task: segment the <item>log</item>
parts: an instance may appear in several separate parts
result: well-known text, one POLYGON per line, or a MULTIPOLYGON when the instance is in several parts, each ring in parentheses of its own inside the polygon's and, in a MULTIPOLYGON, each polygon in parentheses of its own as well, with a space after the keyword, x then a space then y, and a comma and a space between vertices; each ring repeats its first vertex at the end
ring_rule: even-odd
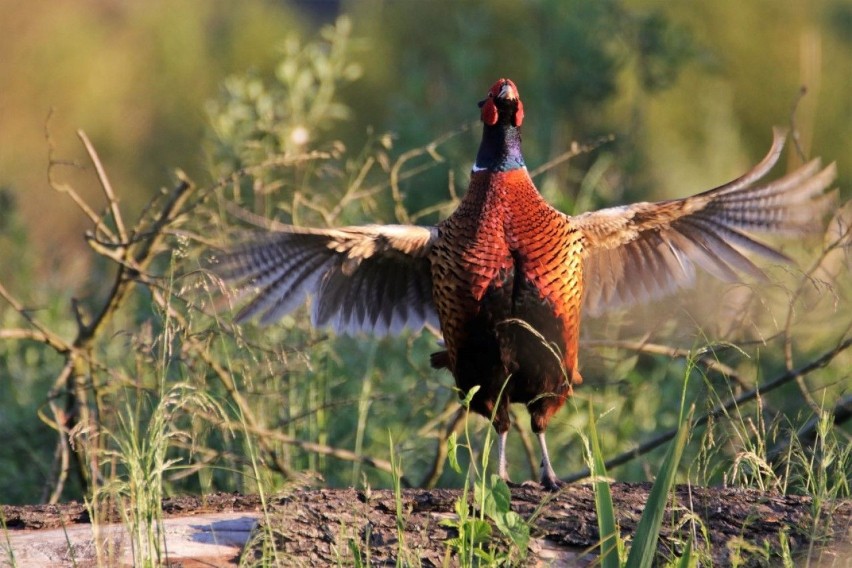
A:
MULTIPOLYGON (((264 507, 259 496, 216 494, 203 497, 177 497, 164 500, 161 527, 166 539, 161 562, 186 566, 225 566, 255 562, 273 562, 279 565, 353 565, 356 556, 372 565, 395 564, 398 557, 427 567, 458 564, 446 542, 458 533, 441 521, 456 519, 455 510, 461 491, 448 489, 403 489, 401 524, 397 527, 397 502, 391 490, 322 489, 296 491, 266 498, 264 507)), ((695 548, 716 566, 728 566, 737 558, 758 564, 776 564, 779 558, 781 533, 785 533, 794 555, 825 566, 852 556, 852 500, 823 503, 815 520, 816 503, 810 498, 745 489, 678 486, 669 503, 658 548, 660 559, 677 559, 687 538, 694 537, 695 548)), ((96 535, 85 507, 78 504, 51 506, 2 506, 2 518, 6 527, 0 535, 0 565, 67 566, 73 561, 78 566, 97 566, 99 549, 103 565, 134 565, 129 534, 114 510, 102 512, 96 535)), ((527 557, 513 559, 526 565, 573 566, 595 563, 598 534, 592 487, 573 484, 556 494, 533 487, 512 488, 512 510, 531 522, 532 534, 527 557)), ((611 485, 621 535, 629 540, 636 530, 651 484, 618 482, 611 485)), ((509 550, 509 541, 494 528, 491 541, 498 550, 509 550)))

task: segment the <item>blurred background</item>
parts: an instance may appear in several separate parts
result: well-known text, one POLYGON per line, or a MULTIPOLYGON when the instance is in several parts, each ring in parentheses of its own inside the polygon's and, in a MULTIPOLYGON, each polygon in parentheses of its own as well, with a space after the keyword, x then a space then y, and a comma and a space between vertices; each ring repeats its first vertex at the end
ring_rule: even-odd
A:
MULTIPOLYGON (((603 151, 619 154, 617 194, 600 198, 611 203, 624 197, 648 199, 677 196, 719 184, 759 157, 769 143, 772 125, 787 125, 802 86, 808 89, 795 116, 804 152, 840 162, 840 188, 848 187, 852 149, 852 1, 838 0, 673 3, 629 0, 588 3, 540 0, 529 2, 352 1, 304 0, 300 2, 148 1, 90 0, 67 2, 2 0, 0 24, 0 187, 3 216, 17 210, 35 253, 33 270, 75 287, 85 283, 89 270, 79 235, 88 222, 48 185, 48 153, 66 164, 52 171, 59 181, 78 182, 80 192, 95 191, 82 148, 74 132, 82 128, 93 141, 126 205, 140 208, 160 187, 170 185, 174 168, 182 168, 196 181, 210 180, 211 168, 204 142, 210 124, 205 105, 216 98, 227 76, 252 70, 260 75, 272 73, 287 38, 310 39, 342 13, 351 17, 353 44, 347 57, 361 68, 360 77, 338 95, 351 110, 346 120, 335 123, 334 135, 352 147, 363 145, 369 128, 394 133, 399 153, 477 118, 475 103, 497 77, 508 76, 518 83, 529 111, 524 133, 527 162, 534 168, 566 150, 571 141, 587 142, 607 133, 617 137, 603 151)), ((583 170, 565 166, 544 183, 547 193, 576 193, 583 170)), ((463 172, 475 154, 476 138, 473 134, 452 158, 463 172)))
MULTIPOLYGON (((203 187, 266 156, 321 149, 338 157, 339 172, 305 183, 302 172, 253 177, 243 189, 276 198, 252 206, 257 212, 290 221, 295 210, 275 204, 311 187, 310 199, 335 203, 368 154, 388 163, 451 132, 456 134, 438 146, 439 160, 400 182, 405 208, 425 212, 417 222, 434 222, 448 209, 439 206, 464 190, 478 143, 477 104, 497 77, 514 79, 525 103, 524 153, 531 170, 565 154, 575 142, 596 148, 541 172, 535 180, 548 199, 568 213, 625 202, 680 197, 724 183, 760 159, 770 144, 772 126, 795 126, 799 150, 785 154, 788 167, 814 155, 838 163, 840 192, 848 200, 852 163, 852 0, 665 2, 641 0, 546 0, 477 2, 392 0, 335 1, 113 0, 0 0, 0 282, 34 311, 53 314, 60 332, 73 332, 69 298, 102 298, 112 267, 92 254, 81 236, 92 224, 55 186, 71 185, 97 209, 107 206, 88 157, 75 132, 80 128, 92 139, 128 218, 135 218, 161 189, 174 186, 178 168, 203 187)), ((9 448, 0 458, 8 500, 35 500, 51 468, 44 464, 30 488, 14 480, 23 460, 50 462, 53 433, 36 418, 55 370, 50 355, 18 345, 4 347, 0 367, 1 438, 18 438, 31 431, 31 443, 9 448), (32 442, 42 435, 44 449, 32 442)), ((360 365, 375 358, 376 342, 364 346, 344 337, 320 366, 330 372, 365 373, 360 365)), ((388 366, 419 358, 421 366, 410 380, 427 384, 426 356, 435 343, 429 339, 388 347, 388 366)), ((393 222, 398 215, 386 195, 335 217, 345 222, 393 222)), ((661 425, 650 409, 641 426, 616 425, 610 449, 612 453, 661 425)), ((402 383, 371 387, 386 398, 386 411, 400 419, 397 397, 412 397, 402 383)), ((300 467, 322 470, 336 484, 355 482, 360 469, 335 476, 332 466, 306 457, 300 467)), ((352 424, 341 425, 342 441, 311 422, 324 442, 348 445, 352 424)), ((359 438, 358 451, 388 449, 383 422, 371 446, 359 438)), ((357 381, 336 399, 356 403, 369 397, 357 381)), ((656 372, 633 356, 635 381, 656 372)), ((143 305, 123 325, 132 327, 151 315, 143 305)), ((630 374, 601 362, 600 376, 630 374)), ((453 398, 448 377, 442 377, 442 402, 453 398)), ((642 479, 648 467, 639 465, 623 475, 642 479)), ((681 368, 659 372, 659 380, 683 374, 681 368)), ((3 321, 21 323, 4 305, 3 321)), ((834 386, 849 375, 831 376, 834 386)), ((625 397, 624 383, 612 389, 625 397)), ((671 426, 676 407, 665 418, 671 426)), ((687 348, 696 335, 688 330, 687 348)))

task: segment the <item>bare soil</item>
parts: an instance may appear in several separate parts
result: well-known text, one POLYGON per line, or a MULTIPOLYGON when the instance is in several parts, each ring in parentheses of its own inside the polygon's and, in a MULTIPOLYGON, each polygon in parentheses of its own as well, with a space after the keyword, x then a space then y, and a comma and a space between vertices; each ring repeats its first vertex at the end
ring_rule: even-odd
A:
MULTIPOLYGON (((399 546, 395 496, 388 490, 323 489, 303 490, 267 498, 264 515, 259 497, 227 494, 167 498, 162 504, 166 518, 228 512, 256 515, 258 524, 243 552, 243 560, 269 558, 272 553, 284 565, 351 564, 355 553, 376 566, 394 562, 401 548, 426 566, 441 566, 448 558, 447 539, 457 535, 440 521, 454 518, 454 505, 461 491, 447 489, 403 491, 404 546, 399 546)), ((658 551, 661 559, 677 558, 690 534, 699 543, 697 548, 712 558, 713 566, 728 566, 737 554, 751 565, 776 565, 780 557, 782 532, 786 535, 795 556, 825 565, 846 566, 844 557, 852 552, 852 500, 822 504, 816 519, 813 512, 818 509, 811 498, 733 488, 678 487, 666 513, 658 551)), ((582 565, 594 562, 595 548, 599 540, 592 488, 585 485, 572 485, 556 494, 534 487, 512 488, 512 508, 525 519, 533 519, 533 537, 527 562, 531 565, 582 565)), ((10 536, 19 530, 47 529, 91 522, 85 508, 78 503, 58 505, 2 506, 2 515, 10 536)), ((612 483, 612 491, 621 534, 628 539, 634 534, 650 490, 650 484, 612 483)), ((102 512, 102 522, 119 521, 115 510, 102 512)))

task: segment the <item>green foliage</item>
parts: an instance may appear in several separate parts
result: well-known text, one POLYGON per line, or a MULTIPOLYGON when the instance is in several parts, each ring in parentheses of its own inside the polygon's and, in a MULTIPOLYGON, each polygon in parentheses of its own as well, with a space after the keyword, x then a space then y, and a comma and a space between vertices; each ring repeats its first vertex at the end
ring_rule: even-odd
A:
MULTIPOLYGON (((279 62, 270 81, 255 73, 229 77, 224 83, 219 97, 207 104, 207 113, 211 128, 208 133, 212 169, 217 175, 227 176, 244 167, 256 168, 271 161, 280 161, 301 154, 305 148, 321 146, 325 135, 341 121, 351 117, 349 107, 339 100, 338 91, 342 86, 359 78, 362 72, 361 67, 352 61, 351 22, 342 16, 335 26, 325 28, 321 33, 322 41, 305 44, 293 35, 283 43, 279 62)), ((282 174, 288 173, 288 168, 267 167, 260 170, 262 176, 246 176, 245 183, 254 178, 254 190, 263 192, 274 191, 280 188, 282 174)))
MULTIPOLYGON (((523 560, 526 556, 530 538, 530 524, 518 514, 511 509, 511 495, 508 485, 496 474, 487 475, 488 451, 483 452, 480 468, 476 467, 467 420, 465 424, 465 443, 461 446, 454 431, 448 438, 448 460, 452 469, 458 473, 462 472, 458 457, 459 448, 466 450, 470 457, 470 466, 465 478, 464 489, 454 505, 456 518, 444 520, 440 523, 455 530, 458 535, 447 540, 447 545, 457 556, 462 566, 492 566, 513 565, 523 560), (499 547, 492 526, 507 540, 508 551, 499 547), (473 478, 473 502, 477 513, 471 514, 470 502, 470 479, 473 478)), ((464 397, 461 404, 467 409, 479 386, 474 386, 464 397)), ((490 430, 485 439, 486 450, 490 449, 490 430)))

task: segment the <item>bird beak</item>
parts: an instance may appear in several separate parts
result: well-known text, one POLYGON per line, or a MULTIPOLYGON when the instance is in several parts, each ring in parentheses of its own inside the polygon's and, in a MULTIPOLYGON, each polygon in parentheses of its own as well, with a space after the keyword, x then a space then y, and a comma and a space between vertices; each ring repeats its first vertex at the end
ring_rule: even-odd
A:
POLYGON ((507 81, 503 83, 500 91, 497 96, 497 98, 503 99, 511 101, 516 100, 519 98, 517 91, 513 85, 507 81))

